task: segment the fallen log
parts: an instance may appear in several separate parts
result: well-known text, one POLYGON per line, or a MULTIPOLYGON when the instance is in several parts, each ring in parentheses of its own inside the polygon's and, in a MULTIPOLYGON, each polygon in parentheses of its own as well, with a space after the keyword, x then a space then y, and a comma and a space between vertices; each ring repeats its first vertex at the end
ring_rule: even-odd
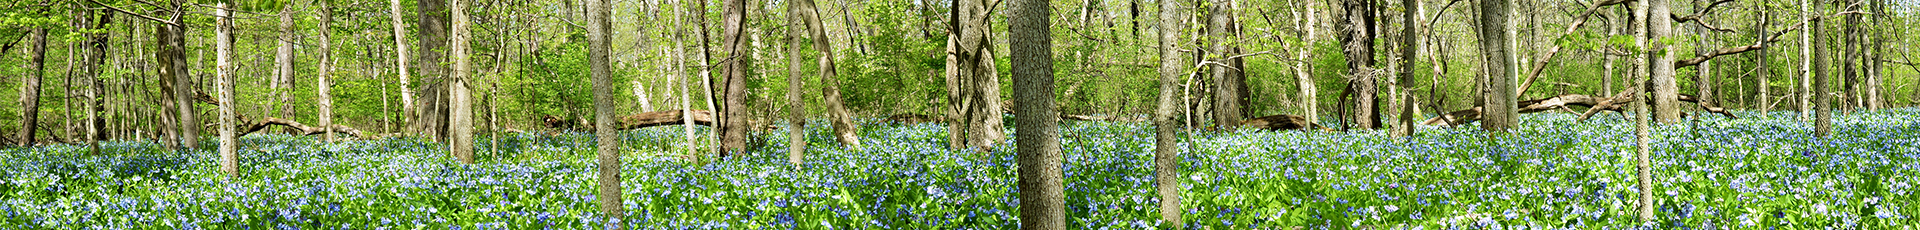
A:
MULTIPOLYGON (((271 126, 282 126, 294 129, 300 135, 317 135, 324 134, 330 131, 336 134, 343 134, 358 138, 359 137, 365 137, 361 131, 341 124, 335 124, 330 127, 321 127, 309 126, 299 122, 287 119, 271 117, 264 118, 257 121, 252 121, 244 117, 240 117, 241 123, 238 127, 241 132, 236 136, 245 136, 271 126)), ((218 124, 207 124, 206 127, 211 127, 218 124)))
POLYGON ((1309 123, 1305 117, 1296 115, 1283 115, 1273 115, 1243 120, 1240 124, 1240 128, 1260 129, 1267 131, 1294 130, 1319 129, 1323 131, 1332 131, 1334 130, 1315 124, 1309 123))
POLYGON ((1062 120, 1087 121, 1107 121, 1130 122, 1140 122, 1145 120, 1135 117, 1107 116, 1081 115, 1074 115, 1062 114, 1060 118, 1062 120))
MULTIPOLYGON (((640 129, 657 126, 678 125, 686 124, 682 110, 668 110, 664 111, 659 111, 647 112, 621 117, 617 125, 617 129, 622 130, 640 129)), ((692 110, 687 114, 691 115, 692 120, 695 125, 712 126, 714 121, 714 117, 711 111, 703 110, 692 110)))
MULTIPOLYGON (((1633 92, 1622 92, 1619 97, 1609 98, 1575 94, 1569 94, 1546 98, 1521 101, 1518 113, 1534 113, 1567 108, 1573 106, 1579 106, 1611 111, 1621 111, 1620 103, 1633 101, 1633 92)), ((1475 107, 1469 109, 1450 112, 1441 117, 1437 116, 1422 122, 1421 125, 1443 125, 1449 117, 1453 122, 1453 126, 1478 121, 1481 117, 1481 107, 1475 107)), ((1703 110, 1719 114, 1732 119, 1738 119, 1739 117, 1722 108, 1712 106, 1711 103, 1699 103, 1697 99, 1691 95, 1681 94, 1678 101, 1697 103, 1703 110)), ((1583 118, 1597 111, 1591 109, 1586 113, 1582 113, 1583 118)))
POLYGON ((889 116, 885 119, 889 122, 908 124, 925 123, 944 122, 945 119, 942 117, 930 115, 910 113, 902 113, 889 116))

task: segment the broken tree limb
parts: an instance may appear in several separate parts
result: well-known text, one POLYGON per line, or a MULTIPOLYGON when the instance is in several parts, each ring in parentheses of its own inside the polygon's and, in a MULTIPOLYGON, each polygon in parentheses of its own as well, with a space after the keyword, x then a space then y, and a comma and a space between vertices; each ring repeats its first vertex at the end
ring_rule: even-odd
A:
POLYGON ((1305 117, 1296 115, 1289 115, 1284 114, 1280 115, 1274 115, 1255 118, 1244 120, 1240 123, 1240 128, 1257 129, 1268 131, 1319 129, 1323 131, 1331 131, 1333 130, 1316 124, 1309 123, 1305 117))
POLYGON ((1597 114, 1601 110, 1609 110, 1619 112, 1617 103, 1629 101, 1643 89, 1640 87, 1628 87, 1629 89, 1624 90, 1620 93, 1603 101, 1595 106, 1590 107, 1588 110, 1580 115, 1576 122, 1583 122, 1588 119, 1593 115, 1597 114))
MULTIPOLYGON (((1610 98, 1576 94, 1569 94, 1546 98, 1521 101, 1518 113, 1533 113, 1551 111, 1563 107, 1579 106, 1590 107, 1589 111, 1581 116, 1586 117, 1596 112, 1594 109, 1614 111, 1620 111, 1620 106, 1616 103, 1632 101, 1632 91, 1621 93, 1625 95, 1610 98)), ((1454 120, 1451 124, 1458 125, 1479 120, 1481 116, 1481 107, 1475 107, 1469 109, 1456 111, 1432 118, 1420 123, 1424 125, 1443 125, 1449 119, 1454 120)), ((1683 102, 1693 102, 1700 105, 1702 110, 1719 114, 1732 119, 1740 118, 1725 109, 1712 106, 1711 102, 1702 103, 1691 95, 1681 94, 1679 100, 1683 102)))
MULTIPOLYGON (((638 129, 657 126, 678 125, 682 125, 685 121, 682 116, 682 110, 666 110, 641 113, 622 117, 618 121, 617 126, 619 130, 625 130, 638 129)), ((713 115, 711 111, 703 110, 692 110, 685 113, 690 115, 693 122, 697 125, 703 125, 711 127, 714 121, 713 115)))
MULTIPOLYGON (((237 136, 245 136, 271 126, 282 126, 294 129, 301 135, 315 135, 324 134, 330 131, 336 134, 343 134, 355 137, 365 137, 361 131, 341 124, 335 124, 330 127, 321 127, 309 126, 299 122, 287 119, 271 117, 264 118, 256 121, 250 120, 243 116, 238 119, 242 121, 238 128, 242 132, 237 136)), ((211 127, 218 124, 206 124, 205 127, 211 127)))
MULTIPOLYGON (((1539 58, 1534 63, 1526 78, 1522 83, 1519 90, 1515 95, 1524 95, 1543 70, 1547 63, 1563 48, 1557 44, 1552 46, 1539 58)), ((1626 0, 1596 0, 1594 4, 1589 7, 1560 33, 1562 37, 1572 33, 1583 25, 1603 7, 1613 5, 1630 2, 1626 0)))

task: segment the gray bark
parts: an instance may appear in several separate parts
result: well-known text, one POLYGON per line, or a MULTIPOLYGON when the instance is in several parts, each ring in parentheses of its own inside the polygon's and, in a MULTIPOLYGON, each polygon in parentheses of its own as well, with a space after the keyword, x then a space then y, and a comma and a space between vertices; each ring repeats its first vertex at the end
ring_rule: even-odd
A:
POLYGON ((411 87, 411 67, 408 62, 412 60, 409 56, 410 55, 406 41, 406 25, 403 18, 401 0, 390 0, 389 9, 389 14, 391 21, 395 50, 397 57, 394 61, 399 78, 398 85, 400 89, 400 104, 402 108, 402 124, 411 127, 415 115, 414 97, 411 87))
POLYGON ((1830 135, 1832 123, 1832 96, 1830 90, 1830 83, 1827 69, 1829 64, 1825 31, 1823 27, 1823 17, 1815 17, 1810 19, 1811 23, 1810 28, 1812 39, 1812 58, 1813 64, 1811 70, 1814 74, 1812 87, 1814 100, 1814 132, 1816 136, 1824 138, 1830 135))
POLYGON ((720 86, 725 103, 721 109, 721 120, 717 130, 720 135, 718 147, 722 158, 733 154, 745 154, 749 127, 747 116, 750 109, 746 105, 747 96, 746 85, 750 72, 750 51, 746 21, 748 3, 744 0, 725 0, 722 7, 723 27, 722 37, 724 49, 728 51, 728 57, 721 60, 723 76, 720 86))
POLYGON ((1019 188, 1021 228, 1031 230, 1045 229, 1050 230, 1065 229, 1065 210, 1062 169, 1062 158, 1057 113, 1054 107, 1054 85, 1051 32, 1049 26, 1050 10, 1048 0, 1016 0, 1010 6, 1009 28, 1011 73, 1013 81, 1017 127, 1023 139, 1017 142, 1018 184, 1019 188))
POLYGON ((1375 75, 1375 64, 1373 43, 1376 35, 1375 26, 1377 15, 1371 1, 1359 0, 1342 0, 1341 13, 1336 23, 1341 33, 1339 40, 1343 47, 1343 52, 1347 58, 1349 79, 1348 92, 1351 96, 1351 111, 1346 119, 1350 122, 1346 127, 1350 128, 1371 129, 1378 128, 1380 124, 1375 75))
POLYGON ((41 82, 45 74, 45 68, 46 38, 47 32, 45 28, 36 27, 31 29, 27 44, 30 48, 27 68, 30 72, 24 78, 21 85, 19 100, 20 110, 20 128, 16 138, 21 147, 32 146, 36 143, 34 133, 37 128, 38 122, 41 82))
POLYGON ((1418 19, 1422 13, 1420 4, 1418 0, 1402 0, 1402 5, 1410 10, 1403 11, 1403 22, 1401 56, 1400 60, 1404 62, 1400 64, 1401 74, 1398 85, 1401 99, 1398 118, 1401 123, 1395 127, 1397 136, 1406 137, 1416 131, 1414 126, 1415 104, 1410 85, 1412 84, 1417 64, 1417 51, 1421 49, 1418 36, 1420 24, 1418 19))
MULTIPOLYGON (((1293 68, 1300 94, 1302 113, 1308 123, 1318 124, 1319 113, 1318 115, 1317 86, 1311 74, 1311 63, 1305 62, 1296 62, 1293 68)), ((1300 17, 1303 22, 1298 24, 1302 31, 1300 35, 1302 43, 1297 49, 1296 60, 1309 60, 1315 41, 1317 24, 1315 23, 1316 13, 1311 1, 1301 1, 1301 7, 1305 8, 1304 16, 1300 17)))
POLYGON ((219 142, 218 153, 222 159, 220 169, 231 177, 237 177, 237 164, 236 117, 234 102, 234 76, 232 63, 233 55, 233 29, 231 11, 227 9, 228 3, 224 1, 219 1, 214 9, 216 20, 216 78, 215 82, 218 104, 218 126, 219 142))
MULTIPOLYGON (((1795 90, 1796 106, 1798 113, 1798 119, 1803 122, 1810 122, 1812 119, 1811 86, 1813 72, 1811 70, 1813 61, 1812 54, 1813 41, 1811 35, 1815 29, 1809 29, 1801 31, 1801 62, 1799 76, 1795 90)), ((1812 4, 1811 0, 1800 0, 1800 9, 1801 19, 1805 21, 1811 21, 1812 17, 1812 11, 1809 11, 1808 5, 1812 4)))
POLYGON ((789 164, 798 165, 802 163, 806 146, 806 132, 805 107, 801 91, 803 86, 801 66, 802 53, 800 48, 803 44, 800 39, 807 34, 802 31, 805 27, 801 5, 793 1, 786 1, 788 22, 787 51, 788 67, 786 100, 789 106, 788 129, 789 142, 788 159, 789 164))
MULTIPOLYGON (((290 2, 285 4, 279 16, 279 22, 280 36, 277 42, 276 54, 275 58, 277 64, 275 81, 272 85, 279 97, 280 109, 280 117, 294 118, 296 114, 293 97, 296 88, 294 83, 295 73, 294 38, 294 4, 290 2)), ((288 132, 294 131, 289 128, 288 132)))
POLYGON ((1487 85, 1484 108, 1490 108, 1483 114, 1482 128, 1490 132, 1501 131, 1517 128, 1517 110, 1515 78, 1514 55, 1509 36, 1505 31, 1511 30, 1509 17, 1511 0, 1487 0, 1480 2, 1481 17, 1480 22, 1481 46, 1485 56, 1487 85))
POLYGON ((1648 55, 1653 55, 1654 60, 1651 64, 1650 74, 1654 99, 1652 101, 1654 120, 1661 123, 1669 123, 1678 122, 1680 118, 1678 95, 1678 86, 1675 77, 1675 50, 1672 45, 1662 41, 1669 41, 1672 37, 1673 19, 1663 15, 1671 15, 1670 0, 1648 0, 1648 25, 1647 35, 1651 41, 1648 55))
MULTIPOLYGON (((1636 174, 1636 185, 1638 196, 1636 212, 1639 222, 1645 223, 1654 219, 1653 195, 1652 191, 1650 149, 1650 130, 1651 116, 1647 101, 1653 98, 1651 94, 1641 93, 1634 93, 1635 98, 1630 105, 1635 111, 1634 115, 1636 142, 1635 158, 1636 174)), ((1633 23, 1629 30, 1634 35, 1636 50, 1642 50, 1642 56, 1634 57, 1633 74, 1630 81, 1631 87, 1635 87, 1640 92, 1648 92, 1652 86, 1650 75, 1653 63, 1660 62, 1654 58, 1652 54, 1645 51, 1651 41, 1648 25, 1653 18, 1665 18, 1664 14, 1654 14, 1664 16, 1654 17, 1649 17, 1649 0, 1634 1, 1633 14, 1633 23)))
POLYGON ((447 83, 447 106, 450 110, 448 117, 448 136, 447 140, 451 152, 463 163, 470 164, 474 163, 472 96, 468 84, 472 74, 470 51, 470 26, 471 22, 467 13, 469 2, 465 0, 453 0, 449 3, 451 15, 451 29, 450 54, 452 61, 452 70, 450 79, 447 83))
POLYGON ((449 16, 445 0, 418 0, 416 9, 419 15, 418 30, 420 51, 413 65, 424 82, 419 92, 415 92, 414 109, 409 129, 415 133, 434 141, 443 141, 448 139, 449 125, 449 84, 447 65, 442 64, 446 59, 448 36, 449 16))
MULTIPOLYGON (((611 37, 611 25, 609 21, 610 5, 609 0, 587 0, 586 4, 587 12, 588 65, 591 71, 595 118, 593 122, 596 140, 597 170, 597 195, 596 199, 605 229, 626 229, 621 219, 625 217, 622 193, 620 147, 614 127, 615 117, 615 109, 612 88, 612 71, 609 61, 611 37)), ((462 23, 456 22, 456 31, 461 31, 462 23)), ((465 17, 460 13, 456 13, 456 19, 465 17)))
POLYGON ((1212 113, 1215 127, 1223 129, 1229 129, 1238 125, 1244 116, 1243 110, 1244 104, 1242 92, 1244 81, 1242 73, 1238 70, 1237 61, 1229 58, 1238 54, 1230 44, 1234 41, 1232 2, 1228 0, 1209 0, 1208 8, 1209 12, 1207 30, 1209 36, 1207 40, 1210 46, 1209 51, 1220 65, 1209 65, 1211 75, 1214 84, 1212 106, 1212 113))
POLYGON ((950 22, 953 33, 948 34, 947 70, 946 74, 949 105, 949 148, 960 149, 986 150, 1005 139, 1001 122, 1002 107, 1000 97, 999 84, 993 59, 990 30, 989 7, 985 0, 956 0, 950 22))
POLYGON ((1156 192, 1160 200, 1158 207, 1162 225, 1183 226, 1182 214, 1185 210, 1182 206, 1181 192, 1182 182, 1179 169, 1179 145, 1176 132, 1180 127, 1176 120, 1178 105, 1179 80, 1186 62, 1178 52, 1179 34, 1184 28, 1180 19, 1181 1, 1173 1, 1159 0, 1158 41, 1160 62, 1158 68, 1160 85, 1154 118, 1155 132, 1154 177, 1156 192))
MULTIPOLYGON (((318 95, 316 101, 320 111, 318 119, 322 127, 333 127, 333 107, 331 93, 331 75, 333 68, 333 58, 331 46, 331 31, 330 27, 332 18, 329 0, 315 0, 318 5, 319 23, 317 30, 319 34, 317 43, 320 49, 318 55, 318 72, 316 90, 318 95)), ((322 137, 324 141, 332 142, 335 136, 333 132, 325 132, 322 137)))

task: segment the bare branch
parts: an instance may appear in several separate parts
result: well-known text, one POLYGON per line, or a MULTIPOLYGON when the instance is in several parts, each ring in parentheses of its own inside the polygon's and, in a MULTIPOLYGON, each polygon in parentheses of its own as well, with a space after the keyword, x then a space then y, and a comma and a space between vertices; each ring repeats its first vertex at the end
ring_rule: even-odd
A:
MULTIPOLYGON (((1770 47, 1771 43, 1779 41, 1783 35, 1806 27, 1807 21, 1803 21, 1784 30, 1777 32, 1770 36, 1767 40, 1759 41, 1752 45, 1723 48, 1711 53, 1699 54, 1694 58, 1676 61, 1675 68, 1693 66, 1720 56, 1737 54, 1755 50, 1765 49, 1770 47)), ((1871 14, 1860 11, 1846 11, 1827 16, 1810 19, 1808 20, 1823 20, 1829 17, 1836 17, 1851 14, 1871 14)))
POLYGON ((136 13, 129 11, 110 5, 98 2, 97 0, 88 0, 88 1, 97 5, 103 6, 108 9, 115 11, 149 20, 155 22, 171 26, 179 27, 181 25, 169 20, 166 20, 142 14, 136 13))
POLYGON ((1734 0, 1720 0, 1712 3, 1698 12, 1694 14, 1685 16, 1675 15, 1670 15, 1674 22, 1675 23, 1685 23, 1699 20, 1700 18, 1709 13, 1716 7, 1725 3, 1729 3, 1734 0))

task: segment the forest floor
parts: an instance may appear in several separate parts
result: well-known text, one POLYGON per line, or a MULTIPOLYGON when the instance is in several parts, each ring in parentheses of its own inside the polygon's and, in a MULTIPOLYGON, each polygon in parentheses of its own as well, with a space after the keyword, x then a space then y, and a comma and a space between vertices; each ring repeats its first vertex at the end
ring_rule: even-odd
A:
MULTIPOLYGON (((0 225, 0 229, 195 229, 272 228, 585 229, 595 225, 593 138, 580 133, 549 137, 524 135, 499 138, 497 149, 481 134, 479 164, 458 165, 440 145, 405 139, 319 143, 308 137, 259 135, 241 138, 240 177, 219 175, 212 149, 176 153, 142 142, 105 142, 103 156, 87 155, 85 147, 65 145, 0 150, 0 225)), ((1490 138, 1475 129, 1424 129, 1412 138, 1395 139, 1378 132, 1331 133, 1246 131, 1188 135, 1182 169, 1187 225, 1198 228, 1243 229, 1295 226, 1342 228, 1615 228, 1634 225, 1633 124, 1610 113, 1588 123, 1574 123, 1567 113, 1526 114, 1518 133, 1490 138)), ((785 164, 784 133, 774 130, 764 153, 707 164, 682 161, 684 134, 677 126, 627 132, 623 182, 629 222, 639 229, 810 229, 879 228, 908 229, 1009 229, 1017 225, 1014 161, 1010 146, 983 154, 944 151, 944 129, 933 124, 899 125, 867 123, 862 130, 864 149, 838 148, 826 127, 814 126, 805 165, 785 164)), ((1708 116, 1698 122, 1655 127, 1653 154, 1659 228, 1803 228, 1886 229, 1920 224, 1920 125, 1920 109, 1897 109, 1837 116, 1832 139, 1812 138, 1808 124, 1791 119, 1792 113, 1743 113, 1740 121, 1708 116)), ((1093 229, 1149 229, 1158 218, 1151 170, 1152 128, 1139 123, 1065 122, 1064 128, 1066 199, 1071 227, 1093 229)))

